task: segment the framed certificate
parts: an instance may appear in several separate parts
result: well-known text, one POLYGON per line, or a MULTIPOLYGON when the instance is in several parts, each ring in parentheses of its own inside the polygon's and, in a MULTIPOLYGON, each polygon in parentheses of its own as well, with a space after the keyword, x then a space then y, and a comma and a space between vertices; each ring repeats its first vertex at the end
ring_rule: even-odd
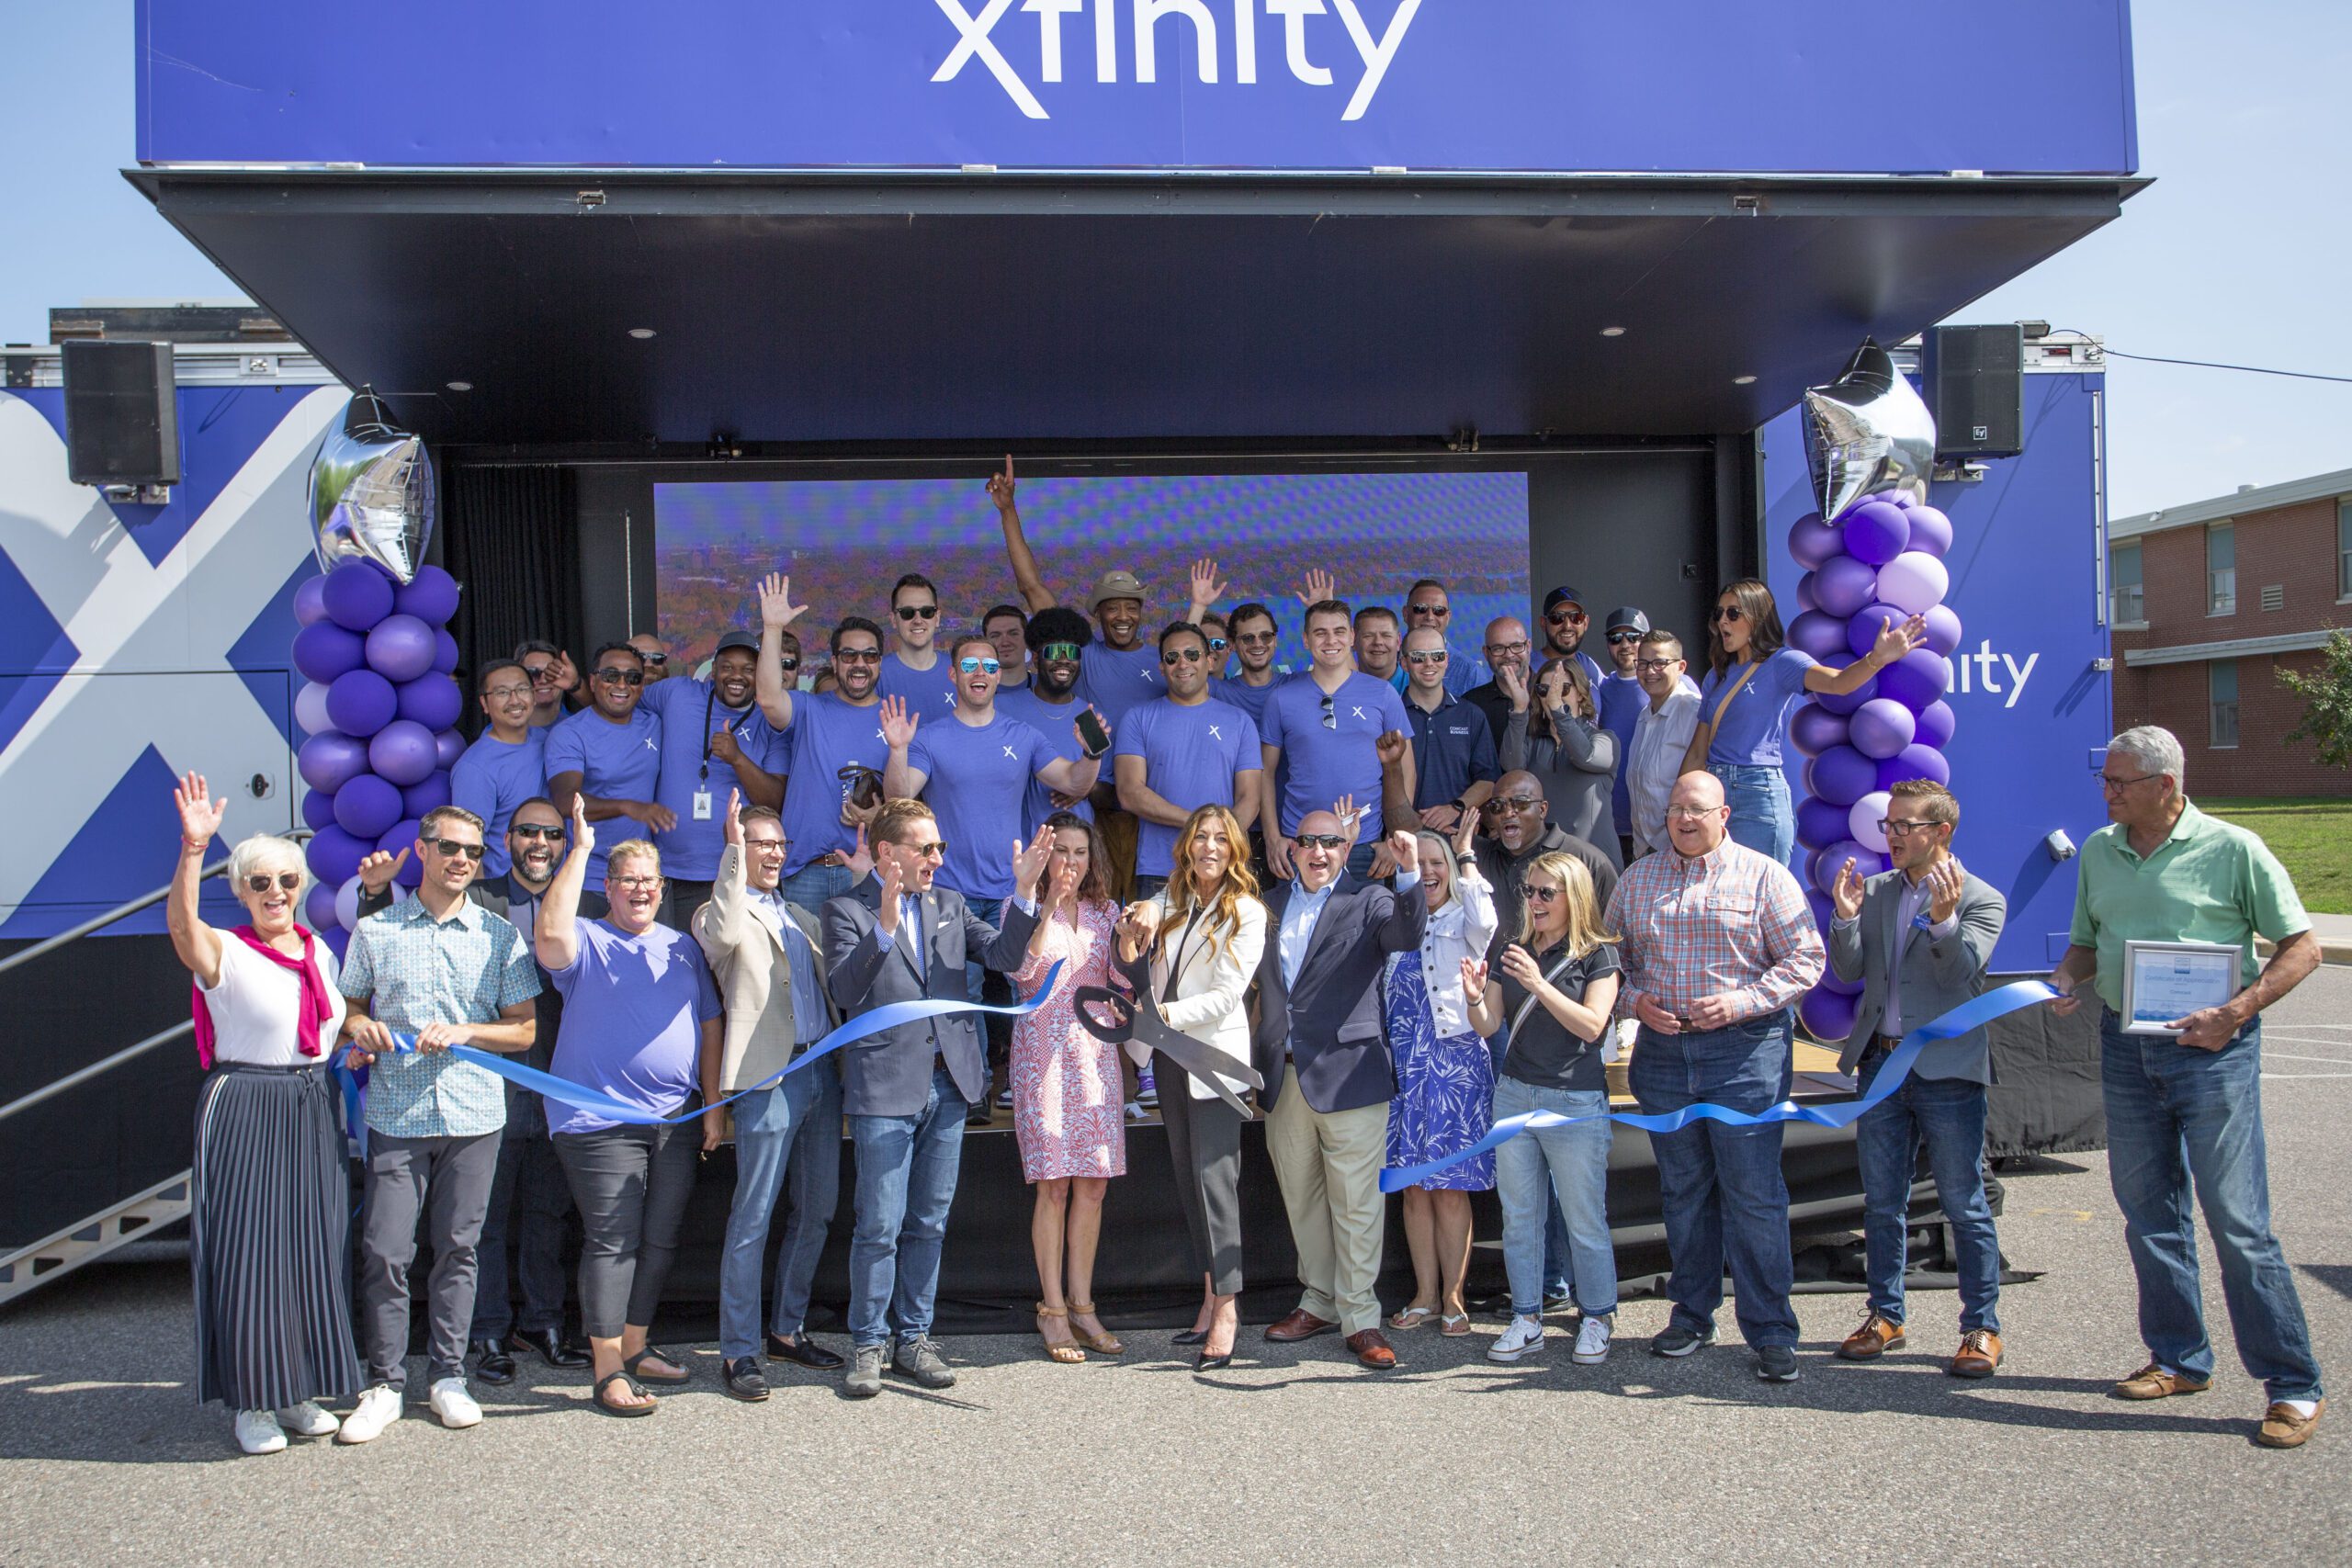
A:
POLYGON ((2123 1011, 2126 1032, 2175 1036, 2180 1032, 2167 1025, 2200 1010, 2225 1005, 2238 991, 2243 952, 2238 946, 2214 943, 2127 941, 2124 954, 2123 1011))

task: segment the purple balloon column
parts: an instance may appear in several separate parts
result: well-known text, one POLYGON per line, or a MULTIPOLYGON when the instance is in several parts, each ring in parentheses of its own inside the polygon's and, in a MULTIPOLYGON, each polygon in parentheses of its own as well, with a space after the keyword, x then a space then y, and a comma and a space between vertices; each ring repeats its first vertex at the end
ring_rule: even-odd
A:
MULTIPOLYGON (((396 852, 413 845, 419 815, 450 800, 449 771, 464 746, 454 727, 463 708, 463 696, 453 677, 458 646, 445 626, 458 608, 459 587, 445 570, 425 564, 403 585, 370 561, 349 558, 298 591, 294 609, 301 627, 293 645, 294 666, 306 681, 293 705, 304 739, 297 765, 310 790, 302 803, 303 818, 315 829, 307 858, 323 896, 311 899, 305 913, 337 949, 347 940, 350 900, 336 897, 367 855, 380 848, 396 852)), ((403 886, 417 886, 423 868, 413 852, 399 874, 403 886)))
MULTIPOLYGON (((1951 680, 1948 655, 1960 644, 1961 621, 1947 602, 1951 586, 1945 560, 1953 545, 1952 525, 1939 510, 1886 493, 1864 498, 1830 523, 1810 514, 1791 528, 1788 551, 1809 573, 1811 604, 1789 625, 1789 642, 1827 663, 1841 665, 1871 649, 1882 626, 1917 614, 1928 620, 1927 642, 1851 694, 1815 697, 1792 716, 1792 741, 1808 758, 1796 809, 1797 837, 1804 854, 1797 868, 1826 923, 1828 894, 1849 857, 1864 877, 1886 870, 1889 863, 1875 825, 1894 784, 1915 777, 1951 782, 1946 750, 1955 727, 1951 708, 1942 700, 1951 680)), ((1841 1040, 1853 1027, 1855 990, 1827 976, 1799 1003, 1800 1021, 1816 1039, 1841 1040)))

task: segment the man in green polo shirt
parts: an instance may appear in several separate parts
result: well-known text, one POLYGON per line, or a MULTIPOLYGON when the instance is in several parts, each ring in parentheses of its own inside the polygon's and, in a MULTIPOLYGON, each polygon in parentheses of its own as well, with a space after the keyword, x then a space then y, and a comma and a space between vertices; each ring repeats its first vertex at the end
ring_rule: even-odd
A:
POLYGON ((2324 1406, 2319 1371, 2293 1279, 2271 1227, 2260 1097, 2260 1014, 2316 968, 2320 949, 2289 875, 2257 836, 2201 814, 2183 794, 2183 749, 2168 730, 2139 726, 2112 739, 2098 775, 2112 820, 2083 846, 2069 948, 2051 977, 2060 1015, 2081 1006, 2080 983, 2092 980, 2101 1006, 2102 1076, 2113 1190, 2124 1215, 2149 1365, 2114 1387, 2120 1398, 2150 1399, 2206 1390, 2215 1358, 2204 1326, 2190 1203, 2192 1181, 2219 1263, 2239 1355, 2248 1374, 2265 1382, 2269 1403, 2256 1440, 2283 1449, 2306 1442, 2324 1406), (2178 1034, 2127 1033, 2122 1010, 2126 942, 2194 942, 2239 946, 2241 987, 2227 1002, 2171 1021, 2178 1034), (2268 964, 2256 965, 2252 939, 2257 933, 2276 944, 2268 964))

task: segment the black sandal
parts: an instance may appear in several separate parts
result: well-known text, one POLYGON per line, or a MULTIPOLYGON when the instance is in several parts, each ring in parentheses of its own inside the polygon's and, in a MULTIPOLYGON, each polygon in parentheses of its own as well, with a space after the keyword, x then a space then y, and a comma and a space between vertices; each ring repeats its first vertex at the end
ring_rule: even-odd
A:
POLYGON ((640 1382, 660 1384, 674 1385, 687 1383, 692 1376, 681 1361, 650 1344, 635 1355, 624 1359, 621 1364, 624 1371, 640 1382), (641 1363, 649 1358, 658 1359, 680 1369, 675 1373, 654 1373, 642 1371, 641 1363))
POLYGON ((616 1381, 627 1384, 630 1393, 651 1399, 650 1393, 626 1371, 616 1371, 596 1381, 592 1394, 593 1404, 606 1415, 617 1417, 633 1418, 650 1416, 660 1407, 655 1402, 636 1405, 616 1405, 603 1398, 603 1391, 616 1381))

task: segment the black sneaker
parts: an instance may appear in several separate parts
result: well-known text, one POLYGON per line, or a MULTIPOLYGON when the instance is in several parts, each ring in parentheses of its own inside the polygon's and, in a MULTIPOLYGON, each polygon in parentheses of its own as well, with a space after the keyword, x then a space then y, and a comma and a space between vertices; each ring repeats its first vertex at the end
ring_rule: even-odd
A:
POLYGON ((726 1393, 732 1397, 744 1402, 763 1402, 770 1397, 770 1390, 756 1357, 744 1357, 725 1359, 722 1368, 723 1385, 726 1393))
POLYGON ((874 1345, 854 1348, 850 1369, 844 1378, 843 1393, 852 1398, 870 1398, 878 1394, 882 1386, 882 1370, 885 1358, 885 1346, 874 1345))
POLYGON ((788 1341, 772 1332, 767 1335, 765 1355, 770 1361, 792 1363, 816 1371, 833 1371, 844 1366, 844 1358, 815 1342, 805 1331, 788 1341))
POLYGON ((1797 1381, 1799 1374, 1798 1363, 1792 1347, 1776 1345, 1758 1348, 1756 1375, 1761 1381, 1784 1383, 1797 1381))
POLYGON ((1716 1331, 1712 1324, 1702 1330, 1694 1329, 1677 1322, 1670 1322, 1668 1327, 1653 1337, 1649 1345, 1650 1353, 1656 1356, 1675 1359, 1687 1357, 1716 1342, 1716 1331))

